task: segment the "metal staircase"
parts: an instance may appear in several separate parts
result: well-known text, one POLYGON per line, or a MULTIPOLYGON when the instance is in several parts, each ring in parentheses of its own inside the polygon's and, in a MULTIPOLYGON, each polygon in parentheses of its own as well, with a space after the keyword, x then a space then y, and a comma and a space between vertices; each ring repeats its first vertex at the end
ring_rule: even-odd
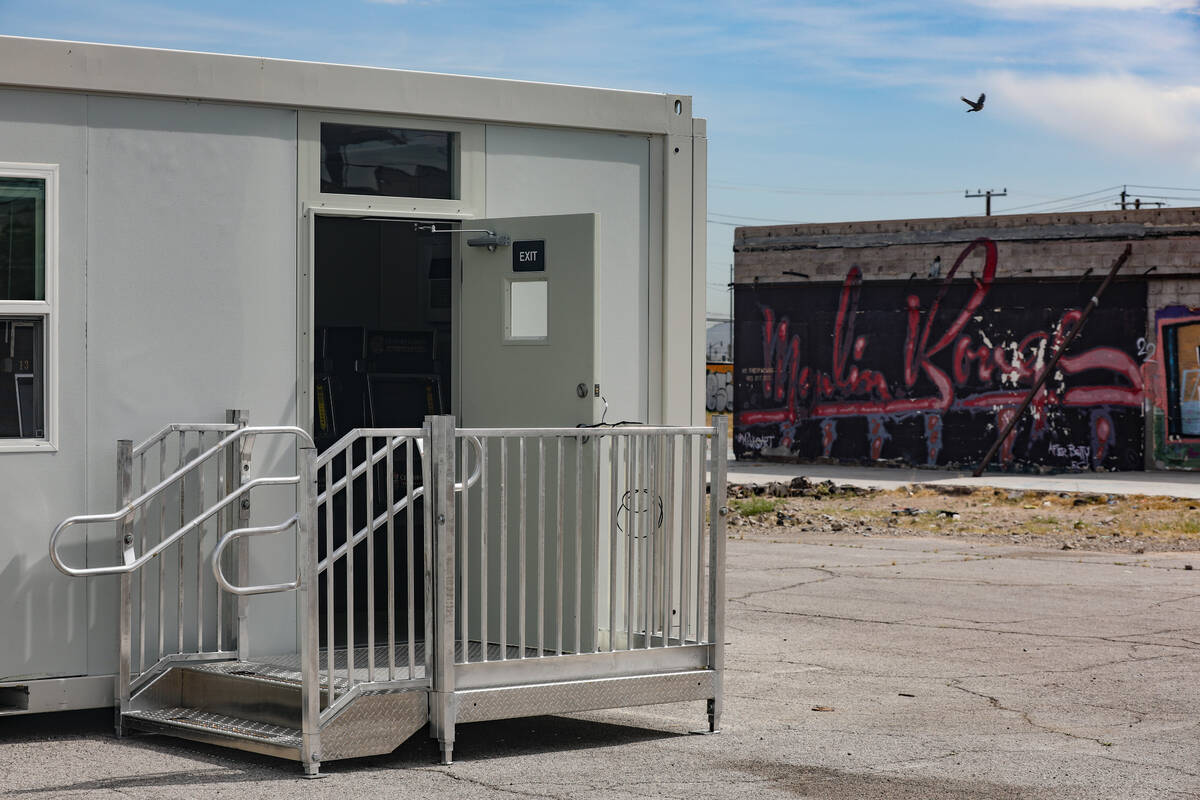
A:
POLYGON ((322 761, 388 753, 427 725, 451 763, 456 723, 696 699, 708 701, 710 730, 718 729, 721 707, 724 535, 724 447, 712 447, 712 493, 705 496, 705 440, 724 442, 723 418, 716 428, 456 429, 453 417, 429 417, 423 428, 354 430, 319 456, 307 432, 291 426, 248 426, 245 412, 229 412, 225 424, 171 425, 139 445, 118 442, 118 510, 64 519, 51 535, 50 556, 60 571, 79 577, 118 576, 121 584, 117 732, 148 731, 295 760, 313 777, 322 761), (252 650, 248 604, 257 596, 283 593, 296 596, 294 646, 279 653, 252 650), (96 567, 70 566, 59 555, 59 541, 71 526, 114 523, 121 564, 96 567), (294 531, 296 577, 273 583, 251 583, 250 539, 294 531), (259 462, 252 458, 257 442, 272 442, 259 462))

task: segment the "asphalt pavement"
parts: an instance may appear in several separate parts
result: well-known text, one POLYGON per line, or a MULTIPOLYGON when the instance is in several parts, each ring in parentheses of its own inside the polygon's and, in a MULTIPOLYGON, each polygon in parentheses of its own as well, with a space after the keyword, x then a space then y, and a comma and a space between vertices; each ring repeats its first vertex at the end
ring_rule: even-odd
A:
POLYGON ((115 739, 109 711, 0 719, 0 793, 13 798, 99 797, 374 798, 695 798, 923 798, 1200 798, 1200 568, 1200 553, 1125 555, 1038 550, 936 539, 793 535, 780 541, 729 540, 726 711, 721 735, 692 735, 706 720, 700 703, 460 726, 454 766, 437 766, 434 745, 420 734, 390 756, 329 763, 325 780, 305 781, 294 764, 155 736, 115 739))

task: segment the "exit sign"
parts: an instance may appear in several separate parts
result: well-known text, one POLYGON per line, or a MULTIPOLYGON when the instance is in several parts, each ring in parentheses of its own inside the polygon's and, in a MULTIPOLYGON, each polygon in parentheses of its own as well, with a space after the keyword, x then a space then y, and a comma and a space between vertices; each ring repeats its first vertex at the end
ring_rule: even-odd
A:
POLYGON ((532 241, 517 241, 513 243, 513 272, 545 272, 545 240, 534 240, 532 241))

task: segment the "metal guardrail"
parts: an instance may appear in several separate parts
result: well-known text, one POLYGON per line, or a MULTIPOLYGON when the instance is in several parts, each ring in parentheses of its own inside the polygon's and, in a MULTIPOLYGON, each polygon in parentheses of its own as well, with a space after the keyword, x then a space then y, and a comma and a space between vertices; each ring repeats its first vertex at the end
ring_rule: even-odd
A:
POLYGON ((428 417, 422 429, 356 429, 319 457, 307 432, 292 426, 246 426, 244 412, 230 412, 228 424, 170 425, 136 447, 126 440, 118 445, 118 511, 66 518, 51 535, 51 559, 67 575, 119 575, 122 581, 120 703, 126 710, 131 692, 171 661, 247 657, 246 602, 252 595, 296 591, 302 692, 302 756, 319 762, 321 723, 339 713, 366 685, 430 689, 432 722, 447 755, 453 742, 455 671, 501 668, 494 680, 526 682, 547 672, 536 666, 575 660, 572 674, 605 673, 619 663, 705 665, 715 673, 709 725, 719 724, 724 618, 724 447, 707 447, 724 441, 726 420, 710 427, 619 426, 587 428, 457 429, 452 416, 428 417), (122 564, 99 567, 69 567, 59 553, 60 537, 71 526, 114 521, 121 535, 122 564), (248 584, 248 538, 286 532, 296 528, 298 575, 289 582, 248 584), (250 450, 258 435, 291 435, 299 441, 297 475, 250 478, 250 450), (296 486, 296 512, 278 524, 250 526, 249 493, 260 486, 296 486), (158 561, 157 648, 150 664, 146 565, 158 561), (215 605, 206 616, 203 562, 208 562, 215 605), (205 468, 212 464, 218 498, 205 503, 205 468), (184 609, 189 567, 195 567, 194 609, 184 609), (158 452, 158 480, 148 489, 147 457, 158 452), (212 520, 217 528, 211 553, 204 556, 205 526, 212 520), (178 583, 175 612, 168 616, 167 588, 178 583), (712 490, 706 498, 706 452, 712 453, 712 490), (140 466, 140 494, 133 496, 133 460, 140 466), (163 571, 171 547, 178 551, 177 567, 163 571), (176 444, 178 466, 167 469, 170 442, 176 444), (173 652, 164 640, 169 621, 175 625, 173 652), (194 557, 182 545, 190 533, 195 540, 194 557), (236 597, 236 619, 225 619, 233 605, 222 598, 236 597), (167 519, 178 511, 179 524, 168 534, 167 519), (196 438, 195 455, 188 457, 187 436, 196 438), (193 630, 190 646, 185 640, 185 621, 193 630))
MULTIPOLYGON (((255 489, 268 486, 297 486, 303 495, 302 475, 250 477, 250 453, 256 436, 289 436, 299 441, 301 453, 313 453, 313 440, 303 429, 292 426, 247 426, 244 412, 229 412, 227 423, 170 424, 135 447, 129 440, 118 441, 118 511, 69 517, 57 525, 49 539, 51 562, 63 573, 77 577, 118 576, 120 580, 118 700, 125 711, 132 693, 171 662, 244 657, 247 647, 245 600, 228 603, 225 596, 276 590, 276 586, 236 587, 219 575, 206 580, 206 541, 213 526, 221 543, 229 543, 221 536, 233 520, 249 521, 250 495, 255 489), (81 568, 67 563, 61 552, 64 533, 71 527, 116 522, 121 564, 81 568)), ((239 578, 244 582, 249 554, 243 549, 237 556, 239 578)), ((217 567, 229 561, 218 546, 213 556, 217 567)), ((288 526, 299 522, 298 514, 288 521, 288 526)))
MULTIPOLYGON (((319 485, 315 500, 318 537, 312 544, 318 580, 326 602, 324 626, 325 660, 319 679, 329 690, 331 703, 322 716, 335 714, 338 700, 360 683, 426 680, 430 669, 425 645, 431 638, 432 611, 428 588, 432 549, 428 506, 419 517, 414 509, 433 479, 426 458, 431 436, 428 429, 359 429, 348 433, 314 462, 319 485), (382 535, 384 553, 377 554, 377 534, 382 535), (365 573, 365 581, 349 579, 357 573, 365 573), (376 619, 376 611, 384 605, 384 619, 376 619), (377 555, 385 559, 382 570, 377 569, 377 555), (418 620, 417 609, 424 606, 425 613, 418 620)), ((478 468, 463 481, 452 484, 448 490, 459 493, 480 479, 478 468)))
MULTIPOLYGON (((715 429, 700 427, 619 426, 599 428, 459 429, 456 436, 475 440, 481 481, 458 499, 454 569, 457 599, 455 664, 691 645, 713 641, 705 617, 710 535, 706 519, 705 447, 715 429)), ((458 468, 469 468, 469 450, 462 445, 458 468)))

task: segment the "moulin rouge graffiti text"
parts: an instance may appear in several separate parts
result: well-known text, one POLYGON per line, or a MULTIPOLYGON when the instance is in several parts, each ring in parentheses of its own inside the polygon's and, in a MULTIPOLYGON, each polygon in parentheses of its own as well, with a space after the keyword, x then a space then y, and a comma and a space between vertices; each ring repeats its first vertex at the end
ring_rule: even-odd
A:
MULTIPOLYGON (((981 307, 994 285, 998 260, 995 242, 982 237, 967 245, 946 275, 927 309, 916 293, 906 296, 904 310, 905 331, 902 350, 892 375, 860 365, 872 344, 869 336, 855 332, 863 277, 860 269, 852 266, 843 282, 832 332, 831 370, 825 371, 802 362, 800 337, 791 331, 788 318, 778 319, 772 307, 761 307, 764 369, 760 391, 775 408, 748 411, 738 416, 745 425, 777 423, 785 430, 803 420, 866 416, 870 422, 873 457, 887 435, 885 421, 915 414, 933 414, 940 419, 926 422, 931 459, 936 459, 941 434, 940 415, 952 410, 989 411, 1001 417, 1018 404, 1082 314, 1078 309, 1064 309, 1054 327, 994 341, 970 321, 981 319, 981 307), (970 293, 958 309, 948 306, 947 293, 964 262, 974 254, 984 261, 970 293)), ((1046 407, 1055 404, 1072 407, 1117 406, 1140 407, 1143 381, 1136 359, 1116 348, 1101 346, 1066 355, 1059 361, 1060 374, 1037 394, 1033 406, 1035 435, 1046 423, 1046 407), (1091 371, 1087 385, 1068 384, 1066 377, 1091 371)), ((1111 433, 1111 422, 1099 425, 1101 452, 1111 433)), ((836 434, 830 426, 824 426, 822 439, 828 446, 836 434)), ((781 441, 790 442, 788 431, 782 430, 781 441)))

